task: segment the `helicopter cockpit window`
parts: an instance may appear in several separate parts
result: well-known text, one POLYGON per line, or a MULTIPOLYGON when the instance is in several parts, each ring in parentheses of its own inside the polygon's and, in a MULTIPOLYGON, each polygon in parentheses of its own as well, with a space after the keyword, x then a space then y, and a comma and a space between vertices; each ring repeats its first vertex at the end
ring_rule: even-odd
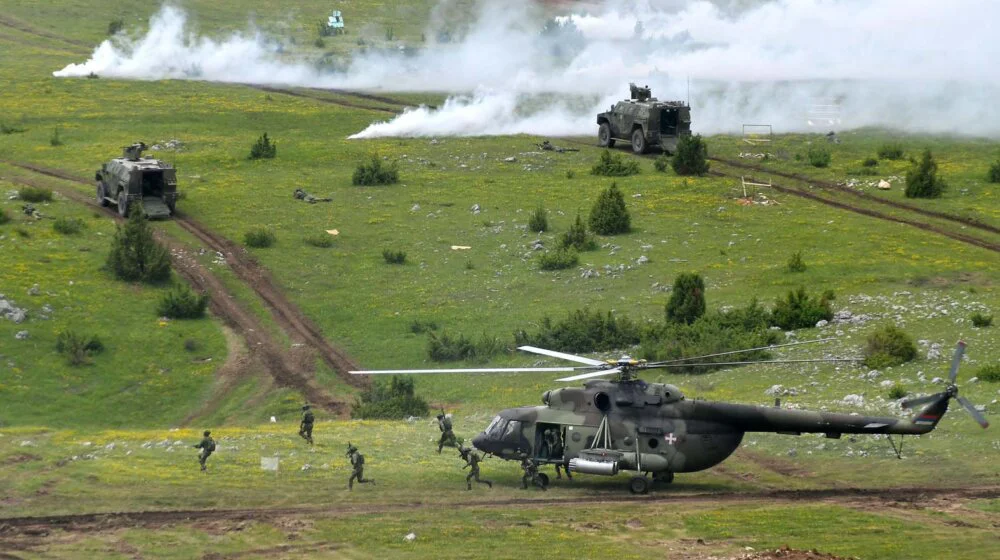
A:
POLYGON ((499 440, 503 434, 508 420, 497 415, 485 431, 488 438, 496 440, 499 440))
POLYGON ((502 440, 509 442, 517 442, 520 437, 521 425, 521 421, 511 420, 507 425, 502 440))

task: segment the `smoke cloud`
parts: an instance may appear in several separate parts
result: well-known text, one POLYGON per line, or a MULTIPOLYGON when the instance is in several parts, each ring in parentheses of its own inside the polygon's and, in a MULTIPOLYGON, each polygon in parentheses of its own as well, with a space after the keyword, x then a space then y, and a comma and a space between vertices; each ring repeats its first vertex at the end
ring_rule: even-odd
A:
POLYGON ((595 135, 595 114, 626 95, 630 80, 650 85, 658 98, 684 99, 690 90, 694 130, 703 133, 738 131, 743 123, 773 124, 775 132, 811 130, 810 123, 826 129, 884 125, 905 131, 1000 136, 1000 109, 994 101, 1000 93, 1000 41, 990 27, 1000 19, 1000 2, 989 0, 766 0, 755 3, 716 0, 640 2, 624 7, 618 1, 544 22, 533 2, 493 0, 482 4, 479 16, 455 42, 436 42, 443 30, 435 17, 425 35, 432 39, 416 53, 390 49, 359 54, 343 69, 335 71, 307 61, 293 63, 278 41, 251 27, 245 32, 217 38, 195 35, 182 10, 165 6, 151 20, 146 34, 136 38, 119 37, 103 42, 88 60, 53 73, 57 76, 100 76, 133 79, 191 79, 262 84, 397 91, 442 91, 456 94, 437 109, 415 108, 385 123, 376 123, 352 137, 509 134, 595 135))

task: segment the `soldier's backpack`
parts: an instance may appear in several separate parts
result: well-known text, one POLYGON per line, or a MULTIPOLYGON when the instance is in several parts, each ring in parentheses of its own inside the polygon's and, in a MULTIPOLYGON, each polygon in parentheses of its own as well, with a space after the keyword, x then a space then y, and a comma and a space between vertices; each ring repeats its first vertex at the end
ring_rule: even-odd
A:
POLYGON ((365 461, 363 455, 359 453, 356 453, 355 456, 354 467, 359 468, 363 466, 365 461))
POLYGON ((452 430, 452 423, 450 419, 446 416, 442 419, 442 425, 443 431, 447 431, 452 430))
POLYGON ((215 439, 210 439, 206 451, 210 453, 214 452, 216 449, 216 444, 214 440, 215 439))
POLYGON ((314 415, 311 411, 307 411, 304 416, 303 421, 303 422, 307 424, 311 424, 314 423, 314 415))

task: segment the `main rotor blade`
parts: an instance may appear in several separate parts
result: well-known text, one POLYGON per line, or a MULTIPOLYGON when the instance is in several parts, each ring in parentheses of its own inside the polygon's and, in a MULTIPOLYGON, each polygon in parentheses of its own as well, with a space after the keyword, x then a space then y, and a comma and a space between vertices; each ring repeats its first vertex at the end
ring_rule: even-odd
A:
POLYGON ((947 397, 947 393, 942 392, 937 394, 905 400, 901 403, 901 407, 905 409, 908 408, 912 408, 938 400, 942 398, 947 397))
POLYGON ((964 353, 966 345, 965 341, 959 341, 957 344, 955 353, 953 358, 949 375, 950 381, 953 385, 955 383, 962 357, 964 353))
POLYGON ((989 423, 986 419, 975 407, 972 402, 961 396, 960 395, 957 399, 975 420, 978 423, 985 429, 989 427, 989 423))
POLYGON ((608 366, 607 362, 560 352, 529 346, 519 346, 518 350, 544 355, 594 366, 608 366))
POLYGON ((655 363, 644 366, 645 369, 667 368, 675 368, 694 366, 717 366, 740 365, 763 364, 790 363, 838 362, 858 362, 864 360, 859 358, 825 358, 823 359, 803 359, 781 360, 740 361, 734 362, 713 362, 691 363, 655 363))
POLYGON ((566 382, 605 376, 615 374, 621 372, 620 368, 613 368, 611 369, 601 370, 599 371, 581 374, 573 376, 557 379, 554 381, 561 382, 566 382))
POLYGON ((813 343, 824 342, 834 340, 831 336, 830 338, 814 339, 812 340, 765 346, 754 348, 724 352, 712 354, 675 359, 657 362, 654 363, 657 365, 674 363, 689 360, 694 360, 720 356, 736 354, 754 351, 793 346, 813 343))
POLYGON ((576 371, 576 368, 570 367, 555 367, 551 368, 478 368, 442 369, 423 369, 401 370, 368 370, 350 371, 349 373, 353 375, 401 374, 425 374, 448 373, 512 373, 535 372, 569 372, 576 371))

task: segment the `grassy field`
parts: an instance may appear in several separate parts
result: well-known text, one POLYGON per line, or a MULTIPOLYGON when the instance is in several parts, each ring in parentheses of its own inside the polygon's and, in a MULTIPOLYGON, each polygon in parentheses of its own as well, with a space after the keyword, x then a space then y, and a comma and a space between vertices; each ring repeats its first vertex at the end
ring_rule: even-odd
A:
MULTIPOLYGON (((50 72, 84 59, 116 16, 131 26, 157 9, 154 5, 70 1, 4 6, 4 17, 16 24, 0 26, 0 69, 10 78, 0 90, 0 122, 26 130, 0 136, 0 160, 59 168, 85 179, 129 142, 181 140, 183 149, 155 153, 177 166, 182 212, 238 243, 252 226, 265 225, 278 234, 274 248, 250 250, 326 337, 368 368, 427 367, 426 335, 410 332, 413 321, 435 321, 445 333, 502 337, 585 306, 645 321, 660 321, 674 276, 692 270, 705 276, 709 306, 742 305, 757 297, 767 304, 799 285, 836 291, 835 307, 865 318, 797 332, 796 338, 835 337, 827 347, 783 352, 782 356, 858 355, 866 334, 878 325, 897 323, 922 343, 917 361, 871 375, 861 368, 758 366, 703 375, 652 375, 649 380, 676 383, 690 396, 766 404, 773 384, 796 389, 785 406, 882 414, 900 413, 882 382, 899 382, 912 392, 938 391, 956 340, 970 343, 959 379, 963 395, 997 415, 1000 383, 968 382, 982 366, 1000 362, 997 328, 973 329, 968 317, 1000 309, 997 254, 920 230, 777 194, 778 205, 741 206, 738 181, 722 177, 684 178, 654 171, 652 159, 640 159, 642 174, 617 180, 632 216, 633 233, 599 239, 600 250, 582 254, 579 269, 540 272, 535 240, 551 249, 579 212, 584 215, 610 180, 588 173, 600 152, 591 146, 566 154, 537 151, 535 137, 346 140, 400 106, 337 92, 301 92, 311 97, 205 82, 54 79, 50 72), (401 184, 384 187, 352 187, 351 173, 371 153, 399 163, 401 184), (250 144, 264 131, 278 143, 277 159, 248 161, 250 144), (541 204, 549 211, 550 233, 527 232, 528 215, 541 204), (341 232, 330 249, 308 246, 303 239, 335 227, 341 232), (334 201, 309 206, 291 198, 296 187, 334 201), (386 265, 382 249, 406 251, 406 265, 386 265), (808 270, 789 274, 785 262, 800 250, 808 270), (844 404, 848 394, 863 395, 863 406, 844 404), (62 146, 49 142, 58 128, 62 146)), ((0 226, 0 291, 30 313, 23 325, 0 320, 0 497, 4 516, 143 510, 255 507, 318 508, 258 521, 218 520, 59 534, 24 552, 24 557, 190 557, 196 553, 239 556, 456 557, 479 551, 490 557, 579 553, 581 543, 628 558, 683 551, 692 559, 787 545, 867 558, 986 557, 996 548, 996 500, 918 509, 840 502, 652 502, 510 505, 517 498, 620 499, 625 479, 581 478, 545 494, 522 493, 516 466, 488 460, 482 471, 499 485, 466 493, 459 459, 431 451, 437 428, 427 422, 332 422, 321 416, 313 453, 294 435, 299 394, 273 386, 265 371, 254 370, 222 396, 214 394, 217 367, 243 348, 213 319, 160 323, 154 311, 163 290, 115 283, 100 270, 114 223, 63 197, 39 208, 46 217, 77 217, 87 225, 81 234, 67 237, 20 213, 20 200, 0 200, 14 220, 0 226), (88 366, 71 367, 55 351, 55 335, 67 328, 98 335, 108 348, 88 366), (345 442, 360 444, 378 486, 346 491, 345 442), (198 473, 192 446, 204 425, 221 441, 207 477, 198 473), (259 458, 280 456, 279 473, 260 471, 259 458), (497 503, 464 508, 457 516, 450 505, 472 500, 497 503), (196 353, 183 350, 186 339, 201 342, 196 353)), ((885 440, 746 435, 743 447, 720 468, 681 477, 665 494, 854 488, 997 486, 1000 440, 955 409, 933 434, 907 442, 904 461, 896 460, 885 440)), ((942 199, 914 203, 1000 226, 996 187, 984 181, 998 144, 982 139, 907 136, 877 129, 841 133, 841 144, 828 144, 821 134, 777 136, 764 166, 839 182, 905 175, 908 161, 879 162, 877 177, 852 174, 887 141, 901 142, 908 156, 930 146, 950 187, 942 199), (832 151, 832 166, 819 170, 793 158, 818 144, 832 151)), ((505 375, 488 377, 430 376, 418 379, 417 393, 456 414, 456 431, 468 439, 500 408, 533 403, 554 384, 547 376, 505 375)), ((344 13, 348 21, 373 21, 368 36, 417 42, 431 3, 395 8, 363 1, 344 13)), ((315 55, 314 26, 330 6, 312 1, 294 10, 254 4, 257 21, 286 25, 297 43, 315 55)), ((244 30, 250 3, 186 2, 202 29, 244 30)), ((285 344, 289 343, 250 289, 209 253, 198 258, 285 344)), ((89 188, 0 163, 0 192, 27 181, 90 194, 89 188)), ((735 159, 746 148, 736 136, 708 138, 711 155, 735 159)), ((332 391, 350 398, 351 391, 321 362, 315 376, 332 391)), ((351 34, 326 41, 335 57, 358 45, 351 34)), ((183 243, 197 244, 174 223, 156 225, 183 243)), ((392 94, 407 103, 439 103, 442 96, 392 94)), ((502 356, 490 364, 542 364, 534 357, 502 356)), ((902 200, 901 183, 890 191, 870 194, 902 200)))

